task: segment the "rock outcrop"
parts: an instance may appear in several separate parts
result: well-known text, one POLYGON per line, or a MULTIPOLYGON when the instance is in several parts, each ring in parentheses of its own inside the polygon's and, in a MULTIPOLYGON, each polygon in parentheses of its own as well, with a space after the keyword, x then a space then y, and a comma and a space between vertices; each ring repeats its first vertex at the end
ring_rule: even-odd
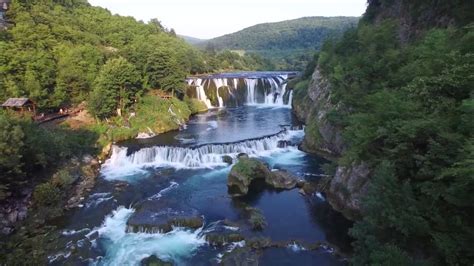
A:
MULTIPOLYGON (((332 111, 336 111, 341 107, 334 104, 331 100, 331 85, 323 75, 318 66, 314 72, 310 81, 307 93, 303 98, 294 97, 293 109, 296 116, 306 124, 305 132, 306 134, 303 142, 301 148, 307 152, 319 154, 329 159, 335 159, 341 156, 346 148, 342 135, 342 129, 332 123, 328 118, 328 113, 332 111)), ((349 219, 359 219, 361 211, 361 199, 365 196, 369 182, 370 168, 364 163, 350 165, 350 167, 338 166, 336 172, 329 185, 325 190, 328 198, 328 202, 337 210, 341 212, 349 219)))
POLYGON ((275 171, 271 171, 263 162, 253 158, 249 158, 245 156, 241 156, 238 163, 231 169, 227 182, 229 194, 234 197, 245 196, 249 191, 249 189, 258 183, 265 184, 270 187, 277 189, 292 189, 296 187, 297 179, 288 172, 279 170, 275 171))
POLYGON ((327 118, 328 112, 338 108, 331 101, 331 88, 329 82, 322 74, 317 67, 310 81, 307 94, 303 99, 297 98, 294 99, 293 110, 297 117, 306 124, 305 131, 306 135, 302 144, 302 148, 307 152, 323 154, 329 157, 339 157, 345 148, 345 145, 343 141, 341 129, 331 123, 327 118))

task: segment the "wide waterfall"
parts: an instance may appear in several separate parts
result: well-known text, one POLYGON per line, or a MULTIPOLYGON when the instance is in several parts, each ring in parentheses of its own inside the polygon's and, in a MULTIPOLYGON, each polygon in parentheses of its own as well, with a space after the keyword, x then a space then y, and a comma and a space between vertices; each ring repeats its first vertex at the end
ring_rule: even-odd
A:
POLYGON ((288 88, 288 83, 289 79, 293 78, 298 74, 295 72, 247 72, 243 73, 228 73, 196 77, 191 77, 187 79, 189 87, 187 94, 190 97, 198 99, 206 104, 208 108, 221 107, 235 107, 245 105, 259 105, 281 107, 291 107, 293 90, 288 88))
POLYGON ((108 170, 122 168, 129 168, 160 167, 171 166, 177 168, 210 168, 218 166, 222 166, 226 164, 223 159, 224 154, 234 157, 241 153, 245 153, 251 156, 259 156, 287 148, 288 143, 295 135, 302 134, 302 130, 292 131, 294 130, 285 130, 275 135, 233 143, 217 144, 211 144, 194 147, 157 146, 141 149, 135 152, 129 154, 128 147, 113 146, 111 158, 103 165, 103 173, 107 176, 108 170))

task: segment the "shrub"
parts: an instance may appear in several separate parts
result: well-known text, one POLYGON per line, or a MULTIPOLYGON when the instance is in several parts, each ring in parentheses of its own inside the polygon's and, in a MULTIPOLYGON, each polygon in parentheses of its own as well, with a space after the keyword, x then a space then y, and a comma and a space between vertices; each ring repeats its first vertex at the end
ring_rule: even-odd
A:
POLYGON ((53 176, 51 182, 55 187, 62 188, 67 188, 74 183, 75 179, 67 169, 61 169, 53 176))
POLYGON ((44 183, 37 186, 34 191, 33 194, 33 198, 35 203, 40 206, 50 206, 55 204, 60 200, 61 194, 59 188, 54 185, 53 184, 48 182, 49 183, 44 183))

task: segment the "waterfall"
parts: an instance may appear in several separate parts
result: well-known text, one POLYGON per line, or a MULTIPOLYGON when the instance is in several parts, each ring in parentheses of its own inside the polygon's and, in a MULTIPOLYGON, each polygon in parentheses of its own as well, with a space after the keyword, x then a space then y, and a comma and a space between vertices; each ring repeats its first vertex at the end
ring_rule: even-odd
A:
POLYGON ((283 148, 279 148, 279 142, 285 140, 289 140, 294 136, 296 131, 285 130, 275 135, 261 138, 233 143, 217 144, 212 144, 191 148, 167 146, 158 146, 141 149, 134 153, 128 154, 128 147, 113 146, 111 158, 104 163, 103 168, 103 174, 110 170, 114 170, 126 168, 162 167, 187 168, 208 168, 227 165, 222 158, 225 154, 234 157, 241 153, 245 153, 251 156, 258 156, 273 152, 286 150, 283 148))
POLYGON ((216 107, 220 108, 230 106, 253 105, 258 105, 274 107, 291 107, 292 95, 292 91, 287 92, 287 83, 289 78, 294 76, 295 74, 291 72, 261 72, 249 73, 237 73, 219 74, 198 78, 189 78, 187 81, 190 86, 195 86, 196 90, 197 99, 205 102, 208 108, 216 107), (209 97, 211 94, 215 96, 212 103, 209 97), (245 87, 239 87, 239 84, 245 84, 245 87), (221 90, 224 87, 226 91, 221 90), (227 95, 223 95, 224 91, 227 95))
POLYGON ((208 109, 209 108, 213 108, 212 104, 210 100, 207 96, 205 92, 202 79, 197 79, 195 80, 188 80, 188 85, 194 85, 196 90, 197 99, 205 103, 208 109))
MULTIPOLYGON (((224 86, 226 86, 224 80, 225 79, 213 79, 213 83, 215 84, 216 88, 216 93, 218 101, 219 107, 220 108, 224 107, 224 102, 222 98, 219 94, 219 89, 224 86)), ((225 81, 227 81, 226 79, 225 81)))
POLYGON ((257 79, 245 79, 245 83, 247 87, 247 104, 255 104, 256 102, 255 95, 255 91, 256 85, 258 81, 257 79))
POLYGON ((289 99, 288 103, 289 107, 292 107, 293 95, 294 92, 293 91, 292 89, 289 95, 289 99))

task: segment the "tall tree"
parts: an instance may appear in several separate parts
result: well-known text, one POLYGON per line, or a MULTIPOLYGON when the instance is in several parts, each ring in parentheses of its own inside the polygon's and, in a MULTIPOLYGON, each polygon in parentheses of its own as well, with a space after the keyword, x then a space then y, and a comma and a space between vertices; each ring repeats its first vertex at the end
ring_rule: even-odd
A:
POLYGON ((139 74, 135 67, 125 59, 120 57, 120 58, 110 60, 102 67, 94 85, 94 90, 91 95, 89 106, 90 109, 93 114, 100 118, 106 118, 112 116, 116 110, 119 115, 123 109, 128 106, 134 101, 135 97, 141 90, 141 79, 139 74))

